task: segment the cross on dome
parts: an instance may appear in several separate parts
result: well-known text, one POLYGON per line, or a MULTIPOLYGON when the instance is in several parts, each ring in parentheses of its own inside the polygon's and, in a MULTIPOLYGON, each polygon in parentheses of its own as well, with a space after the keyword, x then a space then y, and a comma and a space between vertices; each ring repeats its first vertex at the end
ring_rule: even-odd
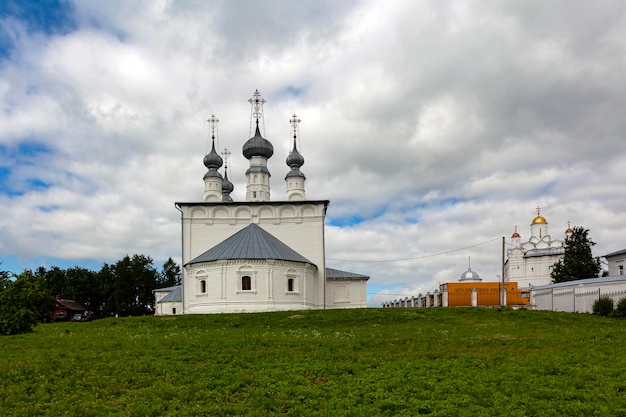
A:
POLYGON ((263 106, 266 100, 262 98, 257 88, 253 94, 253 95, 248 101, 252 107, 252 116, 257 120, 263 116, 263 106))
POLYGON ((294 139, 296 137, 298 126, 301 121, 298 117, 294 114, 290 120, 290 123, 292 127, 294 139))
POLYGON ((225 149, 221 152, 224 162, 224 166, 225 170, 227 169, 228 165, 229 157, 231 153, 227 148, 223 148, 225 149))
POLYGON ((210 125, 212 137, 214 139, 215 137, 215 133, 217 129, 217 124, 219 123, 219 119, 213 114, 211 116, 207 121, 210 125))
POLYGON ((538 204, 536 208, 537 214, 537 216, 532 220, 531 224, 539 224, 539 223, 543 224, 547 224, 547 220, 543 217, 541 215, 540 211, 540 207, 538 204))
POLYGON ((264 103, 267 101, 261 97, 260 92, 256 89, 252 97, 248 101, 251 105, 250 131, 249 134, 250 136, 252 132, 252 118, 256 119, 256 126, 258 130, 259 124, 260 119, 263 123, 263 134, 265 134, 263 107, 264 103))

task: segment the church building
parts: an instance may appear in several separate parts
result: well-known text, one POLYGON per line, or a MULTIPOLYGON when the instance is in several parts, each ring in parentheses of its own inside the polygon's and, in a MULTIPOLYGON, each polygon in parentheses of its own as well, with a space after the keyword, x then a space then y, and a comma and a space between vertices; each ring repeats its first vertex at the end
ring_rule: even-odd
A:
POLYGON ((274 202, 270 197, 270 173, 268 162, 275 152, 272 143, 263 136, 264 117, 263 108, 265 101, 257 90, 250 100, 254 135, 243 143, 242 154, 250 162, 246 173, 246 201, 236 202, 232 200, 233 183, 228 179, 227 166, 229 153, 225 148, 222 159, 215 147, 215 133, 218 120, 214 115, 209 119, 212 135, 212 147, 203 161, 207 171, 204 177, 204 189, 202 202, 176 202, 182 220, 182 285, 178 293, 179 300, 172 300, 174 291, 158 291, 156 314, 192 314, 366 307, 366 288, 367 276, 326 267, 324 236, 328 200, 308 200, 305 191, 306 178, 301 169, 304 159, 297 146, 298 130, 300 121, 295 114, 291 119, 293 147, 286 159, 286 193, 283 199, 274 202), (224 164, 224 175, 219 172, 224 164))
MULTIPOLYGON (((551 276, 552 266, 562 258, 565 252, 564 241, 556 239, 552 239, 548 232, 548 221, 539 213, 541 208, 537 207, 537 216, 530 222, 531 235, 528 241, 522 243, 522 238, 516 227, 511 239, 512 248, 507 251, 507 259, 505 263, 505 281, 516 281, 520 289, 550 284, 552 280, 551 276)), ((572 235, 573 231, 569 225, 565 233, 565 238, 572 235)))

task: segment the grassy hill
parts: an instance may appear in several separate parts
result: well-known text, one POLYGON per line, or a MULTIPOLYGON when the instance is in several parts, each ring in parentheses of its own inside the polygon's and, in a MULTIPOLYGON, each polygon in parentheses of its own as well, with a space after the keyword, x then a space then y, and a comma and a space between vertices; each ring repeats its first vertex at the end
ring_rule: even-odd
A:
POLYGON ((492 309, 373 309, 192 316, 114 318, 85 323, 57 323, 37 326, 35 332, 25 335, 0 337, 0 415, 25 416, 90 416, 113 415, 148 416, 191 416, 204 415, 227 416, 417 416, 626 416, 626 320, 602 318, 590 315, 492 309))

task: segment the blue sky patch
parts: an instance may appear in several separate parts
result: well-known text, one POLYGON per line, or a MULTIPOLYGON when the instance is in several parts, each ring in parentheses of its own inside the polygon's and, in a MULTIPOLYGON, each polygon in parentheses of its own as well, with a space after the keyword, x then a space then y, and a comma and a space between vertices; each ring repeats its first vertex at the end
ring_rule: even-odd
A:
POLYGON ((358 216, 353 216, 351 217, 329 218, 328 219, 328 225, 338 227, 342 227, 356 225, 366 220, 362 217, 358 216))
MULTIPOLYGON (((60 0, 3 0, 0 4, 0 20, 11 18, 21 21, 25 26, 28 32, 41 32, 47 35, 63 35, 74 31, 77 27, 76 23, 73 16, 73 9, 70 1, 60 0)), ((12 41, 12 37, 0 24, 0 58, 8 57, 13 46, 12 41)))
POLYGON ((9 147, 0 145, 0 193, 12 196, 23 195, 27 189, 43 189, 48 188, 52 185, 35 176, 39 171, 35 166, 54 151, 43 144, 35 142, 24 142, 14 147, 9 147), (32 171, 32 175, 30 175, 24 180, 17 180, 13 174, 18 169, 24 169, 24 167, 32 171))
POLYGON ((99 262, 91 260, 72 261, 51 257, 34 258, 27 261, 21 260, 14 255, 8 256, 0 256, 0 270, 7 271, 17 274, 22 273, 25 269, 34 270, 42 266, 50 270, 54 265, 62 269, 68 269, 77 266, 85 268, 97 272, 102 268, 103 262, 99 262))
POLYGON ((539 190, 539 196, 548 195, 553 193, 554 189, 557 184, 556 180, 549 182, 541 187, 539 190))

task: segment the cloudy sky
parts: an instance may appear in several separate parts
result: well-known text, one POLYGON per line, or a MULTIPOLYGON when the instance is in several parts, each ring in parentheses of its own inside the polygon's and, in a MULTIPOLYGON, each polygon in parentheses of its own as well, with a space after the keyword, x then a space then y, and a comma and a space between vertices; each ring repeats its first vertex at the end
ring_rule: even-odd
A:
POLYGON ((81 265, 97 270, 105 262, 114 262, 127 254, 146 254, 159 266, 170 256, 180 262, 180 215, 173 202, 202 200, 204 167, 202 161, 211 137, 206 119, 213 113, 219 118, 218 146, 232 150, 229 176, 235 185, 234 200, 245 200, 245 160, 240 148, 249 137, 251 95, 257 88, 265 99, 265 136, 273 142, 276 151, 269 163, 273 200, 282 199, 290 134, 289 116, 296 113, 300 119, 300 142, 309 199, 329 199, 326 248, 329 267, 371 275, 368 285, 369 304, 434 290, 439 283, 458 279, 469 263, 485 280, 495 280, 500 273, 502 235, 508 242, 516 224, 523 239, 528 237, 537 204, 548 221, 551 237, 561 239, 568 223, 590 229, 595 256, 626 248, 626 40, 626 6, 623 1, 341 1, 139 1, 1 0, 0 17, 0 268, 20 273, 25 268, 81 265))

